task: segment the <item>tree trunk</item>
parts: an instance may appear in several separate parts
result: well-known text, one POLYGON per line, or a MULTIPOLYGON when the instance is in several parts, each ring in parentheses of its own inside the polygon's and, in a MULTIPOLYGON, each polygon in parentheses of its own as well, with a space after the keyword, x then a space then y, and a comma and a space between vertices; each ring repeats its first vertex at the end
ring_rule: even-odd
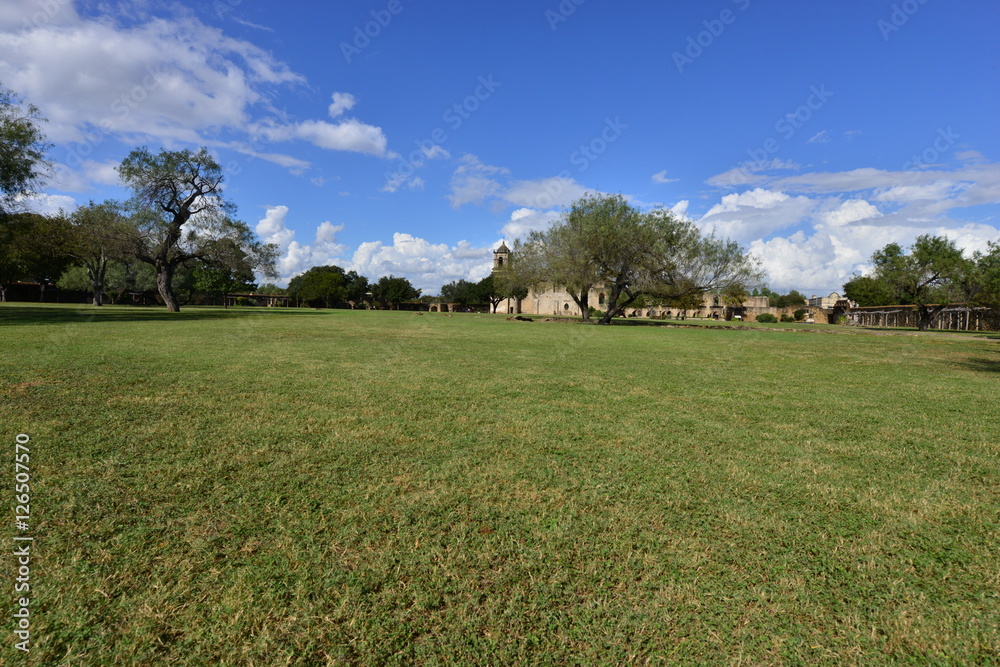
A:
POLYGON ((169 312, 179 312, 180 308, 177 301, 172 288, 172 280, 175 266, 168 264, 157 265, 157 270, 156 281, 158 290, 169 312))
POLYGON ((104 262, 103 266, 101 266, 93 281, 93 306, 103 306, 103 299, 104 285, 106 270, 106 262, 104 262))
POLYGON ((918 330, 922 332, 928 330, 934 319, 941 310, 943 310, 943 306, 936 307, 930 307, 922 305, 919 305, 917 309, 918 313, 918 330))

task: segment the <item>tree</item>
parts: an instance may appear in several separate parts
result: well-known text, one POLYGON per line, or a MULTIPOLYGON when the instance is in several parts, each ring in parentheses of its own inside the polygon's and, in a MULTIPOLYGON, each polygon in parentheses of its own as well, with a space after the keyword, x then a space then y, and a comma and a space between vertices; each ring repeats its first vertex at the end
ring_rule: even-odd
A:
POLYGON ((499 280, 491 273, 476 284, 476 290, 480 301, 488 302, 492 308, 492 312, 495 314, 498 304, 509 295, 504 290, 504 286, 501 280, 499 280))
POLYGON ((256 289, 255 293, 262 295, 279 295, 284 296, 288 295, 288 289, 280 287, 272 283, 268 282, 261 285, 256 289))
POLYGON ((398 305, 403 302, 418 299, 421 291, 413 287, 409 280, 403 277, 396 277, 391 275, 382 277, 372 288, 372 293, 375 299, 386 309, 398 309, 398 305))
POLYGON ((463 279, 443 285, 441 289, 441 297, 445 303, 456 303, 465 306, 483 302, 477 284, 463 279))
POLYGON ((878 280, 871 276, 856 275, 842 286, 846 298, 857 303, 861 307, 893 305, 895 300, 894 295, 887 282, 878 280))
POLYGON ((990 242, 986 253, 978 252, 974 255, 974 265, 970 273, 970 278, 968 288, 968 297, 971 304, 976 306, 1000 309, 1000 243, 990 242))
POLYGON ((774 306, 778 308, 783 308, 804 305, 808 302, 804 295, 795 290, 791 290, 788 294, 779 296, 777 298, 773 303, 774 306))
POLYGON ((76 210, 70 217, 72 228, 72 239, 70 253, 86 272, 90 283, 88 287, 93 293, 92 305, 102 306, 108 269, 111 262, 123 256, 123 242, 127 235, 127 223, 120 203, 109 200, 97 205, 92 201, 76 210))
POLYGON ((304 273, 293 278, 289 283, 288 293, 297 299, 308 301, 322 301, 325 307, 329 308, 333 303, 347 301, 347 285, 346 274, 341 267, 333 265, 313 267, 304 273))
POLYGON ((883 298, 887 293, 895 303, 916 305, 919 330, 925 331, 933 321, 934 317, 950 303, 966 298, 968 278, 975 265, 965 258, 954 242, 944 237, 921 235, 906 253, 897 243, 890 243, 872 255, 871 260, 875 267, 869 281, 854 283, 853 279, 845 287, 845 292, 859 297, 863 287, 874 297, 883 298))
POLYGON ((36 213, 15 213, 7 216, 7 223, 4 227, 5 242, 0 245, 0 302, 6 299, 5 283, 20 280, 32 280, 40 285, 39 300, 44 300, 46 285, 56 281, 72 262, 71 250, 72 244, 72 228, 67 218, 61 215, 49 217, 36 213))
POLYGON ((121 179, 133 189, 134 223, 131 252, 139 259, 152 265, 156 269, 157 287, 169 311, 176 312, 180 309, 173 288, 173 279, 178 267, 194 260, 204 260, 222 267, 228 261, 235 270, 246 261, 253 265, 254 270, 274 276, 274 261, 277 251, 274 247, 258 243, 246 224, 231 218, 236 206, 222 198, 222 169, 204 147, 197 152, 163 150, 155 157, 144 147, 132 151, 118 168, 121 179))
POLYGON ((645 296, 657 302, 673 302, 689 295, 715 291, 736 293, 759 281, 761 274, 756 261, 746 256, 737 243, 702 235, 692 223, 678 219, 667 210, 656 209, 643 213, 633 207, 620 195, 587 195, 573 204, 562 220, 546 232, 529 236, 528 244, 535 252, 528 255, 539 267, 528 272, 550 276, 550 280, 565 287, 586 317, 589 311, 587 297, 591 287, 601 284, 607 292, 606 311, 599 321, 603 325, 645 296))
POLYGON ((359 304, 364 304, 370 307, 371 297, 371 287, 367 278, 352 270, 345 275, 345 284, 346 300, 353 310, 359 304))
POLYGON ((0 219, 6 216, 15 200, 31 193, 42 177, 44 169, 48 166, 44 159, 44 154, 49 147, 40 128, 41 119, 37 107, 26 105, 11 91, 0 83, 0 219))

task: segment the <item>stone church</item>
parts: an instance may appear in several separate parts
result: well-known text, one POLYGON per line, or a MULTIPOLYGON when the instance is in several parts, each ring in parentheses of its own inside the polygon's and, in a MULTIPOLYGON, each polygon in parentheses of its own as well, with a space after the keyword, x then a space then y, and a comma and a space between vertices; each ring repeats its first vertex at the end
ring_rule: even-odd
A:
MULTIPOLYGON (((753 320, 760 312, 778 313, 777 309, 771 308, 767 296, 748 297, 742 306, 727 306, 718 294, 706 294, 701 308, 683 311, 667 306, 658 306, 646 308, 627 308, 624 313, 628 317, 669 318, 680 316, 724 320, 737 318, 753 320)), ((567 291, 559 285, 547 283, 530 290, 526 298, 520 301, 512 298, 505 299, 496 308, 497 313, 551 316, 578 317, 582 315, 579 307, 567 291)), ((494 251, 493 268, 494 273, 506 270, 509 265, 511 252, 504 242, 494 251)), ((607 297, 604 286, 599 285, 589 290, 588 305, 598 310, 605 310, 607 297)))

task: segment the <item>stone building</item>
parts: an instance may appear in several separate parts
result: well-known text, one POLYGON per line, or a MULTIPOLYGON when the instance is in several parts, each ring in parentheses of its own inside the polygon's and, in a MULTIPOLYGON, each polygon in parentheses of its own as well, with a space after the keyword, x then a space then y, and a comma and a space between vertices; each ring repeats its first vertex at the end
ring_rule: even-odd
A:
MULTIPOLYGON (((700 308, 682 310, 674 307, 664 306, 625 309, 625 316, 663 319, 682 317, 728 320, 739 319, 754 321, 757 315, 766 312, 780 316, 784 311, 770 306, 768 296, 748 297, 741 306, 727 305, 721 294, 705 294, 700 308)), ((497 306, 497 313, 549 316, 580 317, 582 314, 578 305, 564 287, 550 283, 535 286, 523 300, 506 299, 497 306)), ((602 312, 607 306, 607 290, 602 284, 590 289, 588 300, 590 306, 602 312)), ((494 251, 493 272, 504 271, 510 262, 510 249, 503 243, 494 251)))

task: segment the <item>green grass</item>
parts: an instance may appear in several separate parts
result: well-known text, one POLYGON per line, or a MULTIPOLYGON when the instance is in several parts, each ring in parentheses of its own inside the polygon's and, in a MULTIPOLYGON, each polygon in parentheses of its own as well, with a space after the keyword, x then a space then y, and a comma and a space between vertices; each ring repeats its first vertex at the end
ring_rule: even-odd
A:
MULTIPOLYGON (((32 436, 32 664, 621 664, 634 663, 813 664, 996 664, 1000 655, 1000 354, 997 338, 944 335, 876 336, 854 331, 814 334, 765 328, 719 329, 506 322, 502 316, 333 311, 187 309, 177 316, 153 309, 2 305, 0 309, 0 424, 11 471, 16 433, 32 436)), ((21 659, 8 632, 0 663, 21 659)), ((5 547, 0 569, 6 578, 17 566, 5 547)), ((13 514, 13 478, 3 484, 13 514)))

